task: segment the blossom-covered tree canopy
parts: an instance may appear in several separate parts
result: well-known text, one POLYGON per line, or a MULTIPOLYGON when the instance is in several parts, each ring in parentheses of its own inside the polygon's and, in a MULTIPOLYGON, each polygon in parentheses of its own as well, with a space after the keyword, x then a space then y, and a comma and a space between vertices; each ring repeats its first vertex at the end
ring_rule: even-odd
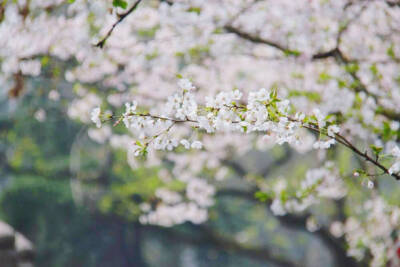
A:
MULTIPOLYGON (((217 196, 225 194, 244 195, 263 203, 282 224, 301 227, 318 236, 334 251, 339 266, 400 266, 400 203, 398 198, 400 173, 400 3, 396 0, 157 0, 69 0, 18 0, 0 2, 0 83, 10 102, 18 102, 30 86, 57 72, 47 97, 53 101, 68 100, 67 117, 87 125, 84 131, 97 146, 125 152, 126 156, 117 160, 127 161, 133 172, 144 169, 155 171, 160 182, 136 202, 134 212, 127 208, 119 211, 120 215, 137 220, 142 224, 169 227, 185 223, 202 224, 208 220, 217 196), (261 170, 246 163, 246 158, 256 151, 260 153, 256 161, 275 154, 275 161, 261 170)), ((101 209, 106 212, 112 211, 115 186, 101 194, 101 209)), ((276 264, 286 266, 298 264, 272 255, 267 257, 276 264)), ((38 108, 35 119, 46 121, 46 110, 38 108)), ((85 155, 78 143, 73 150, 85 155)))

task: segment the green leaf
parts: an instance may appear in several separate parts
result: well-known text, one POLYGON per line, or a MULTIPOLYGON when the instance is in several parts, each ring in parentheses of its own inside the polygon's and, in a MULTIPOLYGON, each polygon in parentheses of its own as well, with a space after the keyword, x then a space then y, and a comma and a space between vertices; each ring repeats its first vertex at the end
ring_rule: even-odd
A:
POLYGON ((273 91, 270 92, 270 98, 273 100, 277 98, 277 91, 275 88, 271 90, 273 91))
POLYGON ((124 0, 113 0, 113 6, 115 7, 119 7, 123 9, 126 9, 127 7, 127 2, 124 0))
POLYGON ((384 122, 383 124, 383 128, 382 137, 384 141, 386 141, 390 140, 391 136, 392 135, 390 126, 388 122, 384 122))
POLYGON ((379 155, 383 149, 383 148, 378 146, 372 145, 370 145, 370 147, 373 151, 375 155, 379 155))
POLYGON ((378 69, 376 64, 375 63, 370 66, 370 70, 371 72, 374 76, 375 77, 379 79, 382 79, 382 73, 381 75, 378 69))
POLYGON ((311 118, 309 116, 305 116, 304 120, 302 121, 305 123, 307 123, 311 121, 311 118))
POLYGON ((323 72, 319 74, 318 81, 316 82, 320 83, 324 83, 328 81, 333 78, 332 76, 325 72, 323 72))
POLYGON ((142 38, 147 39, 149 39, 154 38, 154 37, 156 33, 159 28, 159 25, 157 25, 149 29, 140 29, 137 31, 137 35, 142 38))
POLYGON ((378 74, 378 70, 376 64, 372 64, 370 67, 370 71, 371 71, 373 75, 377 76, 378 74))
POLYGON ((391 45, 387 50, 387 52, 386 50, 388 56, 393 59, 394 59, 396 58, 394 50, 394 46, 392 43, 391 45))
POLYGON ((141 142, 137 140, 136 139, 136 143, 135 141, 136 145, 139 145, 137 146, 142 147, 143 146, 141 142))
POLYGON ((144 157, 146 157, 148 153, 148 150, 146 145, 141 152, 141 155, 144 157))
POLYGON ((201 8, 199 7, 191 7, 186 11, 195 13, 197 14, 200 14, 201 12, 201 8))
POLYGON ((285 56, 293 56, 297 57, 301 55, 301 52, 297 50, 285 50, 284 52, 285 56))
POLYGON ((337 81, 339 88, 343 88, 348 86, 347 85, 346 81, 341 79, 337 79, 337 81))
POLYGON ((326 116, 325 119, 327 121, 331 119, 332 118, 334 118, 334 115, 332 114, 330 114, 326 116))
POLYGON ((45 67, 47 64, 48 66, 48 64, 50 60, 50 58, 46 56, 44 56, 43 58, 42 56, 41 63, 42 67, 45 67))
POLYGON ((345 70, 350 73, 356 73, 359 69, 359 65, 356 63, 352 63, 350 64, 349 64, 345 66, 345 70))
POLYGON ((283 203, 287 203, 286 202, 289 198, 288 192, 284 190, 282 191, 281 192, 280 198, 283 203))
POLYGON ((212 32, 215 34, 220 34, 224 32, 223 29, 224 28, 219 27, 215 28, 216 29, 212 32))
POLYGON ((304 79, 304 74, 295 72, 292 72, 291 75, 292 78, 299 79, 304 79))
POLYGON ((397 75, 395 78, 396 83, 399 85, 400 85, 400 75, 397 75))
POLYGON ((263 202, 267 201, 269 197, 267 193, 259 191, 254 194, 255 198, 262 202, 263 202))
POLYGON ((298 97, 303 96, 307 98, 312 101, 319 102, 321 101, 321 97, 319 93, 315 92, 304 91, 292 90, 289 93, 288 97, 290 98, 293 97, 298 97))
POLYGON ((152 53, 150 53, 145 55, 146 60, 151 61, 153 59, 157 58, 159 55, 157 51, 156 51, 152 53))

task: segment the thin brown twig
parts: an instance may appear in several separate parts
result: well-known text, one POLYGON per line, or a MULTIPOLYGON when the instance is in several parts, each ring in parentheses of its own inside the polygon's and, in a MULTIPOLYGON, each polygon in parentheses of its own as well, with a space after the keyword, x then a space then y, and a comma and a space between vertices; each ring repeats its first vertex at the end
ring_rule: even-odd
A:
POLYGON ((95 47, 103 48, 107 40, 111 35, 116 26, 120 23, 137 8, 139 4, 142 0, 138 0, 133 4, 134 5, 130 8, 124 13, 118 15, 119 19, 114 23, 107 33, 98 43, 94 44, 95 47))
POLYGON ((385 173, 390 175, 394 177, 396 180, 400 180, 400 175, 395 173, 390 174, 388 169, 380 163, 379 163, 377 159, 373 159, 373 158, 369 156, 367 152, 362 152, 356 147, 352 144, 344 137, 338 134, 335 134, 343 140, 346 141, 347 145, 346 146, 354 152, 363 158, 367 161, 373 164, 379 168, 385 173))
MULTIPOLYGON (((380 163, 379 163, 378 159, 375 159, 370 156, 369 156, 367 152, 362 152, 355 146, 343 136, 339 134, 335 134, 335 137, 332 137, 334 140, 348 148, 358 155, 365 159, 366 161, 371 163, 382 170, 384 174, 388 174, 393 177, 397 180, 400 180, 400 175, 395 173, 389 173, 389 172, 388 168, 387 168, 380 163)), ((319 128, 315 128, 314 126, 307 125, 303 125, 303 127, 309 129, 318 133, 320 133, 324 134, 325 133, 321 132, 319 128)))

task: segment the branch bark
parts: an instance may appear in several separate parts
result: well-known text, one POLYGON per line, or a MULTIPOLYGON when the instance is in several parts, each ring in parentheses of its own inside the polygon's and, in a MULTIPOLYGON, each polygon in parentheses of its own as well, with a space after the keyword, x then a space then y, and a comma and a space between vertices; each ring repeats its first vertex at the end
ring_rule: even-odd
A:
POLYGON ((264 39, 256 35, 253 35, 249 33, 243 31, 238 28, 234 27, 231 25, 227 25, 223 28, 228 32, 233 33, 238 36, 244 39, 252 42, 255 43, 265 44, 275 48, 287 54, 296 54, 295 51, 289 49, 289 48, 278 43, 267 39, 264 39))
POLYGON ((120 23, 128 16, 137 8, 139 4, 142 0, 137 0, 133 5, 133 6, 126 11, 126 12, 119 15, 119 19, 115 22, 105 36, 97 43, 94 46, 101 48, 103 48, 107 40, 111 35, 116 26, 120 23))

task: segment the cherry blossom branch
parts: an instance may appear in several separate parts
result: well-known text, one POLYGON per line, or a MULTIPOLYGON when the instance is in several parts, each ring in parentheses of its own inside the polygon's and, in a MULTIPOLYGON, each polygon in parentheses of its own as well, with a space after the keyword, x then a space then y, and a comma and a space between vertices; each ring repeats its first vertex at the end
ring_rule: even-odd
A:
POLYGON ((294 55, 296 54, 296 51, 291 50, 288 48, 276 42, 266 39, 260 37, 256 35, 253 35, 249 33, 243 31, 231 25, 227 25, 224 27, 227 32, 232 33, 242 38, 252 42, 255 43, 265 44, 275 48, 287 54, 294 55))
MULTIPOLYGON (((258 132, 265 132, 269 135, 273 135, 276 144, 293 143, 298 142, 297 128, 305 128, 310 130, 321 136, 327 137, 327 140, 319 139, 312 147, 326 149, 337 142, 347 147, 366 161, 371 163, 384 172, 399 180, 400 160, 388 169, 379 162, 378 152, 374 158, 359 149, 339 133, 341 128, 329 121, 329 117, 322 114, 317 108, 312 116, 307 116, 298 112, 294 117, 290 114, 290 101, 278 98, 276 90, 268 92, 264 87, 258 91, 250 92, 246 104, 239 104, 243 95, 239 90, 218 93, 215 98, 206 97, 206 106, 201 106, 196 103, 195 97, 191 92, 194 88, 193 84, 187 79, 180 79, 178 84, 182 91, 171 96, 165 106, 165 115, 155 115, 136 111, 137 103, 126 103, 126 112, 120 116, 115 125, 123 121, 126 127, 134 129, 141 137, 138 139, 143 139, 143 143, 138 140, 134 149, 134 155, 146 155, 149 146, 157 150, 172 150, 180 144, 187 149, 192 148, 201 149, 202 143, 196 140, 191 146, 185 138, 180 141, 175 138, 170 139, 165 135, 176 123, 190 123, 195 124, 195 128, 202 129, 209 133, 217 131, 237 131, 245 133, 258 132)), ((100 128, 102 121, 102 116, 100 108, 95 108, 91 114, 93 122, 100 128)), ((400 159, 400 148, 399 151, 394 153, 395 157, 400 159)), ((109 119, 115 118, 111 115, 109 119)))
MULTIPOLYGON (((369 156, 367 151, 363 152, 361 151, 354 145, 343 136, 338 133, 337 132, 333 138, 339 143, 343 145, 351 150, 365 160, 371 163, 383 171, 384 173, 394 177, 396 180, 400 180, 400 175, 395 173, 390 173, 388 168, 387 168, 380 163, 379 162, 377 158, 375 158, 375 159, 370 156, 369 156)), ((304 125, 303 127, 313 131, 320 134, 324 134, 321 130, 314 125, 304 125)))
MULTIPOLYGON (((390 174, 389 169, 382 165, 378 160, 373 158, 368 155, 367 151, 362 152, 354 145, 343 136, 337 133, 333 137, 327 134, 325 130, 321 130, 317 125, 309 123, 303 123, 302 126, 303 127, 310 130, 315 132, 332 138, 341 144, 348 148, 368 162, 372 163, 374 165, 382 170, 386 174, 393 176, 396 180, 400 180, 400 176, 395 173, 390 174)), ((170 130, 175 123, 185 123, 190 122, 199 124, 199 121, 195 120, 188 119, 182 120, 165 117, 143 113, 133 113, 128 115, 131 116, 147 117, 151 118, 174 122, 166 130, 152 137, 149 142, 153 140, 161 134, 170 130)), ((295 122, 301 122, 301 121, 288 117, 289 120, 295 122)), ((119 123, 122 119, 119 119, 115 125, 119 123)), ((237 108, 244 108, 237 106, 231 106, 237 108)), ((231 123, 239 123, 238 121, 234 121, 231 123)))
POLYGON ((118 15, 119 19, 114 23, 106 34, 99 42, 94 45, 96 47, 103 48, 107 40, 111 35, 116 26, 120 23, 128 16, 137 8, 139 4, 142 0, 138 0, 133 4, 134 5, 130 8, 124 13, 118 15))
MULTIPOLYGON (((287 47, 274 41, 263 38, 257 35, 254 35, 247 32, 245 32, 231 25, 227 25, 224 27, 227 32, 233 33, 239 37, 248 41, 255 43, 264 44, 275 48, 290 56, 298 57, 302 54, 299 51, 290 49, 287 47)), ((310 57, 314 60, 318 60, 327 58, 332 57, 336 57, 339 55, 339 51, 337 47, 336 47, 328 51, 317 53, 310 57)))
MULTIPOLYGON (((178 123, 193 122, 198 123, 198 121, 188 119, 182 120, 166 117, 155 115, 154 115, 147 113, 132 113, 125 115, 129 117, 132 116, 143 117, 161 120, 164 121, 170 121, 174 123, 178 123)), ((114 128, 116 126, 123 120, 124 116, 119 116, 118 120, 113 124, 114 128)), ((110 118, 112 119, 116 117, 112 116, 110 118)))
POLYGON ((346 147, 347 147, 353 151, 355 153, 366 160, 366 161, 371 163, 378 167, 380 169, 386 174, 393 176, 396 180, 400 180, 400 175, 395 173, 390 173, 388 168, 387 168, 380 163, 379 164, 378 159, 375 159, 368 155, 367 151, 363 152, 362 152, 356 147, 348 141, 347 140, 346 138, 338 134, 336 134, 337 136, 338 137, 343 140, 347 144, 346 147))

